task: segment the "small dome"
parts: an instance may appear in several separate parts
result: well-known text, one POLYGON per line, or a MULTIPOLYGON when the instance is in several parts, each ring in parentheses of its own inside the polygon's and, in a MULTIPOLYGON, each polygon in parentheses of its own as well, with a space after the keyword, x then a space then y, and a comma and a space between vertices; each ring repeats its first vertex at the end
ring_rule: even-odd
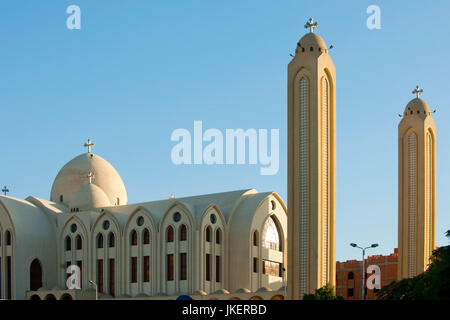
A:
POLYGON ((430 114, 430 110, 428 105, 425 101, 420 98, 415 98, 408 103, 404 111, 405 115, 411 115, 413 114, 421 116, 423 118, 430 114))
POLYGON ((119 204, 123 205, 127 204, 127 193, 123 182, 120 176, 114 167, 108 162, 98 155, 91 153, 85 153, 76 157, 70 161, 60 170, 53 183, 51 194, 51 201, 69 204, 77 190, 88 182, 87 176, 90 171, 94 176, 93 182, 102 189, 109 199, 109 202, 113 205, 119 204))
POLYGON ((94 184, 86 184, 81 187, 78 190, 74 195, 71 201, 69 206, 71 211, 75 210, 78 211, 84 211, 95 208, 103 207, 107 207, 111 205, 107 195, 102 189, 94 184))
POLYGON ((308 51, 311 46, 312 48, 313 46, 314 50, 318 50, 315 48, 326 49, 327 49, 326 45, 323 39, 318 35, 314 33, 310 32, 303 36, 299 42, 300 46, 306 49, 308 51))

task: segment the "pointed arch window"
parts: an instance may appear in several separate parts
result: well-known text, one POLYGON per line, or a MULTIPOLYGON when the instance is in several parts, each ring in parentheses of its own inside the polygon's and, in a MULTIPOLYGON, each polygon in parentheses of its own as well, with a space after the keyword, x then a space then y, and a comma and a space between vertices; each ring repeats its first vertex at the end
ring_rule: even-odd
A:
POLYGON ((216 230, 215 239, 216 244, 221 244, 221 229, 219 228, 216 230))
POLYGON ((185 224, 181 225, 180 230, 180 241, 186 241, 187 239, 187 229, 185 225, 183 225, 185 224))
POLYGON ((150 244, 150 233, 148 229, 147 228, 144 230, 143 237, 143 244, 150 244))
POLYGON ((173 242, 174 240, 174 235, 173 228, 174 227, 170 226, 167 229, 167 242, 173 242))
POLYGON ((5 241, 7 246, 11 245, 11 235, 10 231, 6 231, 5 235, 6 241, 5 241))
POLYGON ((104 246, 104 238, 102 233, 99 233, 97 237, 97 248, 103 248, 104 246))
POLYGON ((137 234, 136 230, 133 230, 131 233, 130 238, 130 242, 132 246, 136 246, 137 244, 137 234))
POLYGON ((65 241, 65 249, 66 251, 70 251, 72 249, 71 246, 71 240, 70 236, 66 236, 65 241))
POLYGON ((280 240, 279 229, 276 223, 272 217, 269 217, 266 221, 263 227, 262 237, 263 237, 262 241, 263 247, 274 250, 281 251, 281 244, 280 240))
POLYGON ((206 242, 211 242, 211 228, 209 225, 206 229, 205 234, 206 242))
POLYGON ((42 269, 40 261, 38 259, 34 259, 31 264, 30 267, 30 290, 32 291, 36 291, 40 288, 42 287, 42 269))
POLYGON ((253 246, 258 246, 259 240, 258 232, 255 230, 253 234, 253 246))
POLYGON ((110 248, 114 248, 115 246, 115 236, 113 232, 110 232, 108 238, 108 244, 110 248))
POLYGON ((80 235, 77 235, 76 240, 76 248, 77 250, 81 250, 82 248, 82 239, 80 235))

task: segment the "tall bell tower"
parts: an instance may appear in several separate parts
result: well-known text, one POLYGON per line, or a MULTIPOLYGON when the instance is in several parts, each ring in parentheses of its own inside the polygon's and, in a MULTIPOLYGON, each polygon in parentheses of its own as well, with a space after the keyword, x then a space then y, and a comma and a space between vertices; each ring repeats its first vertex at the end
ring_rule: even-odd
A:
POLYGON ((327 284, 335 285, 335 226, 336 194, 336 111, 335 68, 324 40, 313 31, 319 25, 311 18, 304 26, 310 31, 298 42, 294 57, 288 66, 288 286, 288 299, 302 299, 304 294, 309 293, 327 284))
POLYGON ((427 269, 432 252, 435 247, 436 188, 436 127, 427 103, 419 97, 423 91, 418 85, 412 93, 417 96, 407 104, 402 119, 398 127, 398 153, 399 159, 398 166, 398 211, 398 279, 414 277, 427 269))

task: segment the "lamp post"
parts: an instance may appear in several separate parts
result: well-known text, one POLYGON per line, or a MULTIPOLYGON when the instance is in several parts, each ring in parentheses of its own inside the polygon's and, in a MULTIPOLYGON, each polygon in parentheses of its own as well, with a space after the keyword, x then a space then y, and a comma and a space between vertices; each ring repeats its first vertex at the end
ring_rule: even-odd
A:
POLYGON ((97 301, 98 299, 98 287, 96 283, 92 280, 89 280, 90 283, 95 287, 96 299, 97 301))
POLYGON ((364 291, 365 285, 365 253, 366 249, 378 247, 378 244, 372 244, 371 246, 363 248, 354 243, 351 243, 350 246, 361 249, 362 251, 362 275, 361 294, 362 300, 364 300, 365 296, 365 289, 364 291))
POLYGON ((287 292, 286 281, 286 268, 284 267, 282 268, 283 274, 284 290, 284 300, 288 299, 287 298, 287 294, 286 290, 287 292))

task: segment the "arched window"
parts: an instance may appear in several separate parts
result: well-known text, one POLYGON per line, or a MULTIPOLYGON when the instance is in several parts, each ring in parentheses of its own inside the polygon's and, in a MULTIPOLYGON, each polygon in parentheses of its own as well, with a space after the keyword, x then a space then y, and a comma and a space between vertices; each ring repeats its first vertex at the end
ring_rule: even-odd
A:
POLYGON ((174 227, 170 226, 167 229, 167 242, 172 242, 174 241, 174 237, 173 228, 174 227))
POLYGON ((99 233, 97 237, 97 248, 103 248, 104 246, 104 238, 102 233, 99 233))
POLYGON ((110 249, 111 248, 115 247, 115 237, 113 232, 111 232, 110 231, 108 241, 110 249))
POLYGON ((349 272, 348 275, 348 280, 353 280, 354 278, 354 273, 353 272, 349 272))
POLYGON ((255 230, 253 234, 253 246, 258 246, 259 241, 258 232, 255 230))
POLYGON ((10 231, 6 231, 5 235, 6 241, 5 241, 7 246, 11 245, 11 235, 10 231))
POLYGON ((262 243, 264 247, 269 249, 281 251, 282 250, 280 241, 280 237, 278 227, 276 223, 272 217, 269 217, 266 221, 263 227, 262 239, 262 243))
POLYGON ((215 239, 216 243, 217 244, 221 244, 221 231, 219 227, 216 231, 215 239))
POLYGON ((136 246, 137 244, 137 234, 136 230, 133 230, 131 233, 130 238, 130 242, 132 246, 136 246))
POLYGON ((211 228, 209 225, 206 229, 206 232, 205 237, 207 242, 211 242, 211 228))
POLYGON ((40 261, 38 259, 34 259, 31 264, 30 267, 30 290, 32 291, 36 291, 40 288, 42 287, 42 270, 40 261))
POLYGON ((145 229, 143 235, 143 244, 150 244, 150 233, 148 229, 145 229))
POLYGON ((71 249, 71 240, 70 236, 66 236, 65 241, 65 249, 66 251, 70 251, 71 249))
POLYGON ((180 230, 180 241, 184 241, 187 240, 187 229, 185 225, 183 225, 185 224, 181 225, 180 230))
POLYGON ((82 248, 82 239, 80 235, 79 234, 76 238, 76 248, 77 250, 81 250, 82 248))

